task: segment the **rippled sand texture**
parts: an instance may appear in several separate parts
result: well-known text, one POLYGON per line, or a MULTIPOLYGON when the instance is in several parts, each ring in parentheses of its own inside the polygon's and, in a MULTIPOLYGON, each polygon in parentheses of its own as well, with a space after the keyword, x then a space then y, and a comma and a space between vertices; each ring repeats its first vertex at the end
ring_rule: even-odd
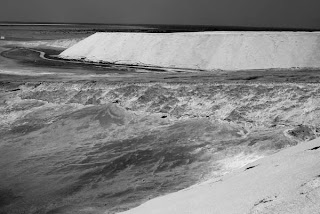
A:
MULTIPOLYGON (((151 34, 130 33, 98 33, 78 43, 82 39, 97 31, 128 31, 141 32, 144 27, 112 26, 71 26, 0 26, 0 34, 7 36, 0 44, 0 213, 16 214, 25 213, 71 214, 114 213, 134 208, 151 199, 181 190, 176 194, 153 200, 131 212, 145 212, 156 211, 168 213, 172 207, 183 213, 189 210, 216 213, 211 206, 217 203, 222 211, 245 211, 249 209, 249 213, 275 213, 282 210, 311 212, 317 206, 318 170, 318 141, 309 141, 319 136, 319 33, 299 32, 243 32, 151 34), (67 60, 56 56, 66 49, 61 55, 67 60), (240 190, 227 194, 236 187, 240 190), (219 202, 221 194, 225 199, 219 202)), ((146 27, 145 32, 172 32, 160 27, 156 29, 146 27)))
POLYGON ((2 212, 17 213, 24 211, 28 213, 97 213, 107 211, 111 213, 136 206, 149 199, 165 193, 173 192, 235 170, 249 163, 286 147, 318 137, 319 128, 319 86, 315 84, 163 84, 112 84, 85 82, 80 83, 46 83, 1 83, 0 122, 1 145, 0 156, 0 183, 1 199, 2 212))

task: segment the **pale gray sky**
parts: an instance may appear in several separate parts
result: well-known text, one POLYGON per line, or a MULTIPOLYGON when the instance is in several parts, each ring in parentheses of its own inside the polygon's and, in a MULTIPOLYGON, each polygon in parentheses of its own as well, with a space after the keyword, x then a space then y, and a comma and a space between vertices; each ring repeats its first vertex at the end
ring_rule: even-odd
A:
POLYGON ((0 9, 0 21, 39 22, 69 22, 92 23, 124 23, 147 24, 186 24, 195 25, 197 24, 243 26, 292 27, 299 27, 320 28, 320 0, 1 0, 0 9))

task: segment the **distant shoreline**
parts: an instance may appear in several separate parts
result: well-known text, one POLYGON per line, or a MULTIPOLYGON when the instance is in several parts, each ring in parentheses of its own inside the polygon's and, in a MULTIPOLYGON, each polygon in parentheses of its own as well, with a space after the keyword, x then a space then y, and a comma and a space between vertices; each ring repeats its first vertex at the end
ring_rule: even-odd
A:
POLYGON ((0 26, 63 26, 74 25, 78 25, 76 24, 48 24, 50 23, 46 24, 42 24, 26 23, 0 23, 0 26))
POLYGON ((226 26, 204 25, 194 25, 162 24, 133 24, 127 23, 129 24, 118 23, 120 24, 114 23, 105 24, 103 23, 61 23, 29 22, 10 22, 0 21, 0 26, 41 26, 67 26, 65 27, 80 26, 82 27, 87 26, 93 26, 100 27, 107 26, 112 27, 116 26, 127 27, 152 28, 154 28, 171 31, 182 31, 186 32, 203 31, 310 31, 308 32, 320 31, 320 28, 309 28, 287 27, 267 27, 245 26, 226 26))

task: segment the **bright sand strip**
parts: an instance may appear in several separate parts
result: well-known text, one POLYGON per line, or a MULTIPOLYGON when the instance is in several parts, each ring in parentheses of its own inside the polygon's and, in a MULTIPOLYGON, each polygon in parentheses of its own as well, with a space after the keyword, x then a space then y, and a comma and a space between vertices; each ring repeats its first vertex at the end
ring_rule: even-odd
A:
POLYGON ((316 139, 281 151, 275 154, 252 163, 237 171, 217 179, 200 184, 178 192, 161 197, 153 199, 138 207, 123 213, 124 214, 193 214, 197 213, 202 214, 242 214, 249 213, 253 214, 262 213, 286 213, 290 214, 311 213, 319 213, 320 203, 320 139, 316 139))

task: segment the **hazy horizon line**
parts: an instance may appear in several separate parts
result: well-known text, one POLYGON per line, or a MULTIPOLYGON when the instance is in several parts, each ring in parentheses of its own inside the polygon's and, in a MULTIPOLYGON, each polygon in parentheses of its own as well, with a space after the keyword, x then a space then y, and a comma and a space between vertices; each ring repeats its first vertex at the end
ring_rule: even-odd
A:
POLYGON ((256 30, 262 29, 269 30, 267 29, 282 30, 295 30, 300 31, 298 30, 313 31, 319 31, 320 29, 320 28, 298 27, 283 27, 275 26, 277 27, 271 26, 260 26, 238 25, 217 25, 201 24, 197 25, 191 24, 193 25, 179 24, 151 24, 123 23, 96 23, 90 22, 86 23, 76 22, 34 22, 14 21, 0 21, 0 25, 3 26, 18 25, 16 26, 23 25, 39 25, 37 26, 46 25, 62 25, 60 26, 67 25, 109 25, 118 26, 116 25, 123 26, 164 26, 181 27, 202 28, 200 27, 211 28, 217 28, 236 29, 234 30, 241 29, 254 29, 252 30, 258 29, 256 30))

